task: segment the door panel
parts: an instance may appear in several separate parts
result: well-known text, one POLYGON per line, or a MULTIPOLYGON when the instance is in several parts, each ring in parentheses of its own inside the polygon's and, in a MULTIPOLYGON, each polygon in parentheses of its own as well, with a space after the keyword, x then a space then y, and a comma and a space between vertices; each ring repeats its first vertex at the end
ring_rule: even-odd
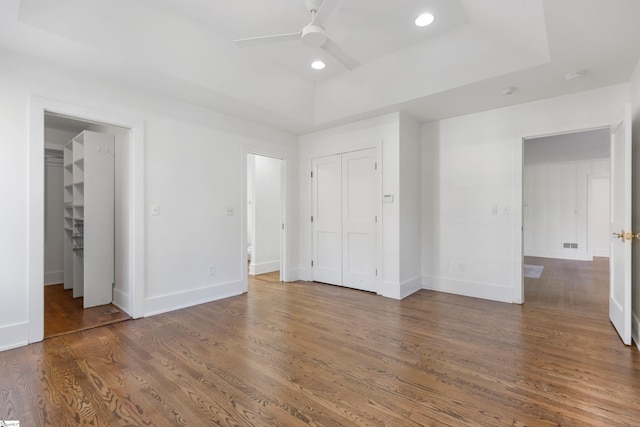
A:
POLYGON ((631 108, 627 105, 624 121, 613 130, 611 138, 611 213, 610 234, 611 238, 610 253, 610 279, 609 310, 610 318, 622 340, 627 345, 631 345, 631 246, 632 240, 626 238, 625 234, 631 232, 631 108), (620 233, 617 237, 616 233, 620 233))
POLYGON ((338 285, 342 285, 342 246, 341 209, 342 161, 340 155, 312 159, 312 218, 313 242, 312 257, 313 261, 312 272, 312 280, 320 282, 338 285))
POLYGON ((375 165, 376 149, 368 149, 342 155, 343 183, 343 195, 342 199, 343 215, 343 285, 349 287, 371 291, 375 291, 375 252, 376 246, 375 231, 376 217, 375 194, 376 186, 375 165))
POLYGON ((312 248, 312 280, 320 282, 345 286, 375 292, 376 260, 376 149, 368 149, 344 154, 312 159, 312 248))

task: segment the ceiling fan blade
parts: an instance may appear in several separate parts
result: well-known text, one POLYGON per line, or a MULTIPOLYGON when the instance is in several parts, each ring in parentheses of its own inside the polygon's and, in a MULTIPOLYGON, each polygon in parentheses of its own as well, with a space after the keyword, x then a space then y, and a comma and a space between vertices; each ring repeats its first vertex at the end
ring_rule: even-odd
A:
POLYGON ((322 4, 316 12, 312 21, 312 24, 324 27, 324 25, 329 16, 342 4, 343 0, 323 0, 322 4))
POLYGON ((361 64, 347 53, 340 47, 335 43, 329 39, 328 39, 325 44, 320 47, 332 56, 350 70, 352 70, 361 64))
POLYGON ((252 46, 285 41, 299 40, 301 36, 301 32, 291 33, 273 35, 248 38, 234 40, 234 43, 239 47, 248 47, 252 46))

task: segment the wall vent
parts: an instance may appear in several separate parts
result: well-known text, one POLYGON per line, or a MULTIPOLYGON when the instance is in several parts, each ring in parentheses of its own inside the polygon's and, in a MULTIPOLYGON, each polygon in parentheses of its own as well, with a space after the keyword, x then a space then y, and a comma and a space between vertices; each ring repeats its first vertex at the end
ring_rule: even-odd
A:
POLYGON ((578 244, 576 243, 563 243, 563 248, 573 249, 577 249, 578 248, 578 244))

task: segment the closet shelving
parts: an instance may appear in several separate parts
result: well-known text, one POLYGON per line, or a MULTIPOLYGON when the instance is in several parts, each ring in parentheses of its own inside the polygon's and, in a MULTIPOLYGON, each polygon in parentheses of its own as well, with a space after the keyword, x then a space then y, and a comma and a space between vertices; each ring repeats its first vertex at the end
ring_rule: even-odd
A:
POLYGON ((84 297, 84 308, 111 303, 114 265, 114 136, 85 130, 64 146, 65 272, 65 289, 73 289, 73 297, 84 297))

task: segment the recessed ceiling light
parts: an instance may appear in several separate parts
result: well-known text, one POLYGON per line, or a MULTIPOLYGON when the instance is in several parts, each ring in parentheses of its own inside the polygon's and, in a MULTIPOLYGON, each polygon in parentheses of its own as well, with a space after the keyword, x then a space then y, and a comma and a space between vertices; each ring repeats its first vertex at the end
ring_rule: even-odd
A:
POLYGON ((434 17, 431 13, 423 13, 415 19, 415 25, 419 27, 424 27, 429 25, 433 22, 435 18, 434 17))
POLYGON ((324 62, 320 60, 317 60, 311 63, 311 67, 316 70, 320 70, 324 69, 326 65, 325 64, 324 62))

